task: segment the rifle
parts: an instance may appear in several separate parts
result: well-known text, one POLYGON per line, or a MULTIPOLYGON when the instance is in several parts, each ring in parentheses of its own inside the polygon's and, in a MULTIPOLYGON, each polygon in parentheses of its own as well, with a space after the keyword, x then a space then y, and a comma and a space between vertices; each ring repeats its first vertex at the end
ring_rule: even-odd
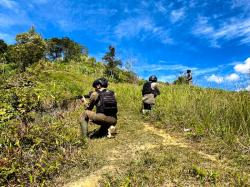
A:
POLYGON ((94 91, 90 91, 88 94, 84 95, 84 97, 89 99, 91 95, 93 92, 94 91))
POLYGON ((93 92, 93 91, 89 92, 88 94, 84 95, 79 95, 69 98, 68 98, 64 100, 63 101, 61 105, 61 107, 67 109, 70 102, 71 103, 72 101, 79 100, 80 100, 84 103, 88 102, 86 100, 86 98, 90 98, 90 97, 93 92))
POLYGON ((78 95, 71 98, 65 99, 65 101, 68 101, 81 99, 85 98, 89 99, 91 95, 93 92, 94 91, 90 91, 88 94, 84 95, 78 95))

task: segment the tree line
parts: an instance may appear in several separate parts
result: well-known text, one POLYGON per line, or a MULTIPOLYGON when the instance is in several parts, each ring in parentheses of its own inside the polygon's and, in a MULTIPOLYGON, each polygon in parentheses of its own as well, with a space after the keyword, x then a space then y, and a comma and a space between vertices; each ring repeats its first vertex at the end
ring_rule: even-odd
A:
POLYGON ((36 32, 33 26, 28 32, 17 34, 15 39, 16 43, 11 45, 7 45, 4 40, 0 40, 0 63, 11 64, 20 71, 25 71, 26 67, 27 67, 42 59, 53 61, 58 60, 68 61, 72 59, 77 59, 81 55, 88 55, 88 51, 87 48, 79 44, 67 37, 59 38, 44 39, 41 35, 36 32))
MULTIPOLYGON (((26 68, 39 61, 40 60, 70 62, 70 60, 79 60, 81 56, 88 56, 88 49, 84 46, 78 43, 67 37, 58 38, 54 37, 49 39, 45 39, 38 33, 36 31, 34 27, 30 27, 32 28, 27 32, 21 33, 16 35, 15 44, 7 45, 4 40, 0 39, 0 64, 5 64, 9 65, 12 69, 16 69, 20 72, 24 72, 26 68)), ((104 76, 111 78, 114 80, 119 81, 125 76, 132 82, 137 81, 137 75, 130 70, 124 71, 119 68, 122 64, 122 61, 116 57, 116 50, 114 46, 109 46, 108 50, 105 54, 102 59, 105 65, 104 76)), ((1 72, 4 70, 0 70, 1 72)))

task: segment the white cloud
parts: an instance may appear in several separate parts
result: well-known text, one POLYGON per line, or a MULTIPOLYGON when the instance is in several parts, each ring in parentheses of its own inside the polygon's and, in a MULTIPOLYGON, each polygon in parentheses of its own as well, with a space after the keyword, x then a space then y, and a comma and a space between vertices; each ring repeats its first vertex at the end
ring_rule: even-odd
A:
POLYGON ((164 6, 163 2, 161 1, 157 1, 155 4, 155 6, 159 12, 164 13, 164 15, 167 11, 167 10, 164 6))
POLYGON ((218 84, 222 83, 224 81, 223 77, 219 76, 217 76, 213 74, 214 75, 212 75, 208 77, 206 77, 206 80, 209 82, 214 82, 218 84))
POLYGON ((148 17, 141 16, 133 18, 132 17, 121 21, 115 28, 114 31, 115 35, 120 39, 124 38, 139 37, 141 41, 145 40, 147 37, 147 39, 154 38, 159 39, 161 43, 166 44, 172 44, 174 43, 172 39, 169 35, 168 30, 167 30, 162 27, 157 27, 152 19, 148 17))
POLYGON ((213 67, 215 68, 205 68, 201 69, 197 68, 187 68, 193 70, 193 74, 196 76, 198 76, 214 72, 218 70, 220 68, 217 67, 213 67))
POLYGON ((218 43, 220 39, 229 40, 236 39, 238 38, 241 44, 250 44, 250 18, 242 19, 230 19, 229 21, 225 21, 221 23, 216 27, 209 23, 209 19, 205 17, 199 17, 197 23, 193 28, 192 33, 197 36, 202 36, 209 39, 213 47, 218 47, 219 45, 218 43))
POLYGON ((197 23, 193 29, 193 34, 198 35, 202 35, 209 34, 214 32, 214 28, 208 24, 208 18, 204 17, 199 17, 197 23))
POLYGON ((245 90, 250 91, 250 85, 248 85, 245 89, 245 90))
POLYGON ((219 69, 218 67, 210 68, 204 68, 192 67, 180 64, 166 64, 170 62, 168 62, 164 60, 159 60, 159 63, 157 64, 139 65, 135 66, 135 71, 139 73, 139 72, 143 72, 147 71, 156 72, 163 71, 175 73, 177 75, 181 73, 181 74, 185 72, 188 69, 192 70, 193 74, 194 77, 198 77, 206 74, 215 72, 219 69))
POLYGON ((152 31, 152 32, 154 35, 154 37, 158 37, 163 44, 174 44, 174 41, 173 40, 169 35, 168 31, 164 29, 161 27, 155 27, 152 31))
POLYGON ((159 76, 158 79, 159 81, 166 82, 170 82, 174 81, 177 77, 176 75, 161 75, 163 76, 159 76))
POLYGON ((136 18, 129 18, 120 22, 115 28, 115 33, 119 38, 128 37, 132 37, 136 36, 142 31, 148 31, 153 30, 154 26, 154 24, 152 20, 148 18, 142 18, 138 17, 136 18))
POLYGON ((184 71, 189 68, 188 67, 180 64, 171 65, 163 64, 151 64, 153 65, 148 65, 140 66, 136 67, 137 70, 142 71, 176 71, 180 72, 184 71))
POLYGON ((17 3, 11 0, 1 0, 0 2, 0 6, 10 9, 12 9, 16 8, 17 4, 17 3))
POLYGON ((240 92, 243 91, 250 91, 250 83, 248 86, 239 88, 234 91, 240 92))
POLYGON ((171 12, 170 19, 172 23, 175 23, 183 19, 185 15, 185 13, 184 9, 181 9, 177 10, 172 10, 171 12))
POLYGON ((234 73, 231 74, 225 77, 225 81, 226 80, 230 82, 237 81, 241 78, 240 77, 238 74, 234 73))
POLYGON ((237 72, 244 74, 249 74, 250 72, 250 58, 248 58, 243 62, 245 63, 241 63, 234 66, 234 70, 237 72))
POLYGON ((250 0, 232 0, 231 5, 232 3, 231 8, 239 8, 239 7, 244 9, 247 10, 250 8, 250 0))
POLYGON ((212 34, 216 32, 215 31, 213 27, 214 26, 211 26, 208 22, 208 18, 204 17, 199 17, 197 23, 193 28, 192 33, 197 36, 202 36, 206 37, 210 39, 210 44, 211 46, 216 48, 220 47, 217 42, 216 39, 217 38, 212 37, 212 34))

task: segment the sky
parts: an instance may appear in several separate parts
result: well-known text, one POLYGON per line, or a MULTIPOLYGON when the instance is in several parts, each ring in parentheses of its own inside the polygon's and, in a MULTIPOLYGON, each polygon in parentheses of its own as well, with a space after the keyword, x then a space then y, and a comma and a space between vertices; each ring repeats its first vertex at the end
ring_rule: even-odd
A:
POLYGON ((157 76, 160 81, 171 82, 188 69, 192 69, 194 85, 231 90, 250 89, 250 80, 249 76, 250 66, 250 0, 145 0, 98 0, 94 1, 84 0, 0 0, 0 38, 10 44, 15 42, 15 34, 25 32, 33 25, 44 38, 61 37, 67 36, 89 49, 89 54, 100 61, 110 45, 115 46, 118 57, 122 60, 124 67, 128 67, 137 73, 140 77, 145 78, 153 74, 157 76))

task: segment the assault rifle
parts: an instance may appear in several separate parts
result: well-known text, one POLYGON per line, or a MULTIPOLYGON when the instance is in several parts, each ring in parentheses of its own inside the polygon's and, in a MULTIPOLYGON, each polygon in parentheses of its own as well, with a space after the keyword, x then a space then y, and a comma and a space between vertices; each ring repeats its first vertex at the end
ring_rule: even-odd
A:
POLYGON ((94 91, 90 91, 88 94, 84 95, 78 95, 68 99, 66 100, 76 100, 85 98, 89 99, 91 95, 93 92, 94 91))
POLYGON ((88 94, 84 95, 79 95, 63 100, 63 101, 61 105, 61 107, 67 109, 70 102, 71 103, 72 101, 79 100, 80 100, 84 103, 88 102, 86 100, 87 98, 91 98, 90 97, 93 92, 93 91, 89 92, 88 94))
POLYGON ((90 97, 93 92, 94 91, 91 91, 87 94, 83 96, 86 98, 90 98, 90 97))

